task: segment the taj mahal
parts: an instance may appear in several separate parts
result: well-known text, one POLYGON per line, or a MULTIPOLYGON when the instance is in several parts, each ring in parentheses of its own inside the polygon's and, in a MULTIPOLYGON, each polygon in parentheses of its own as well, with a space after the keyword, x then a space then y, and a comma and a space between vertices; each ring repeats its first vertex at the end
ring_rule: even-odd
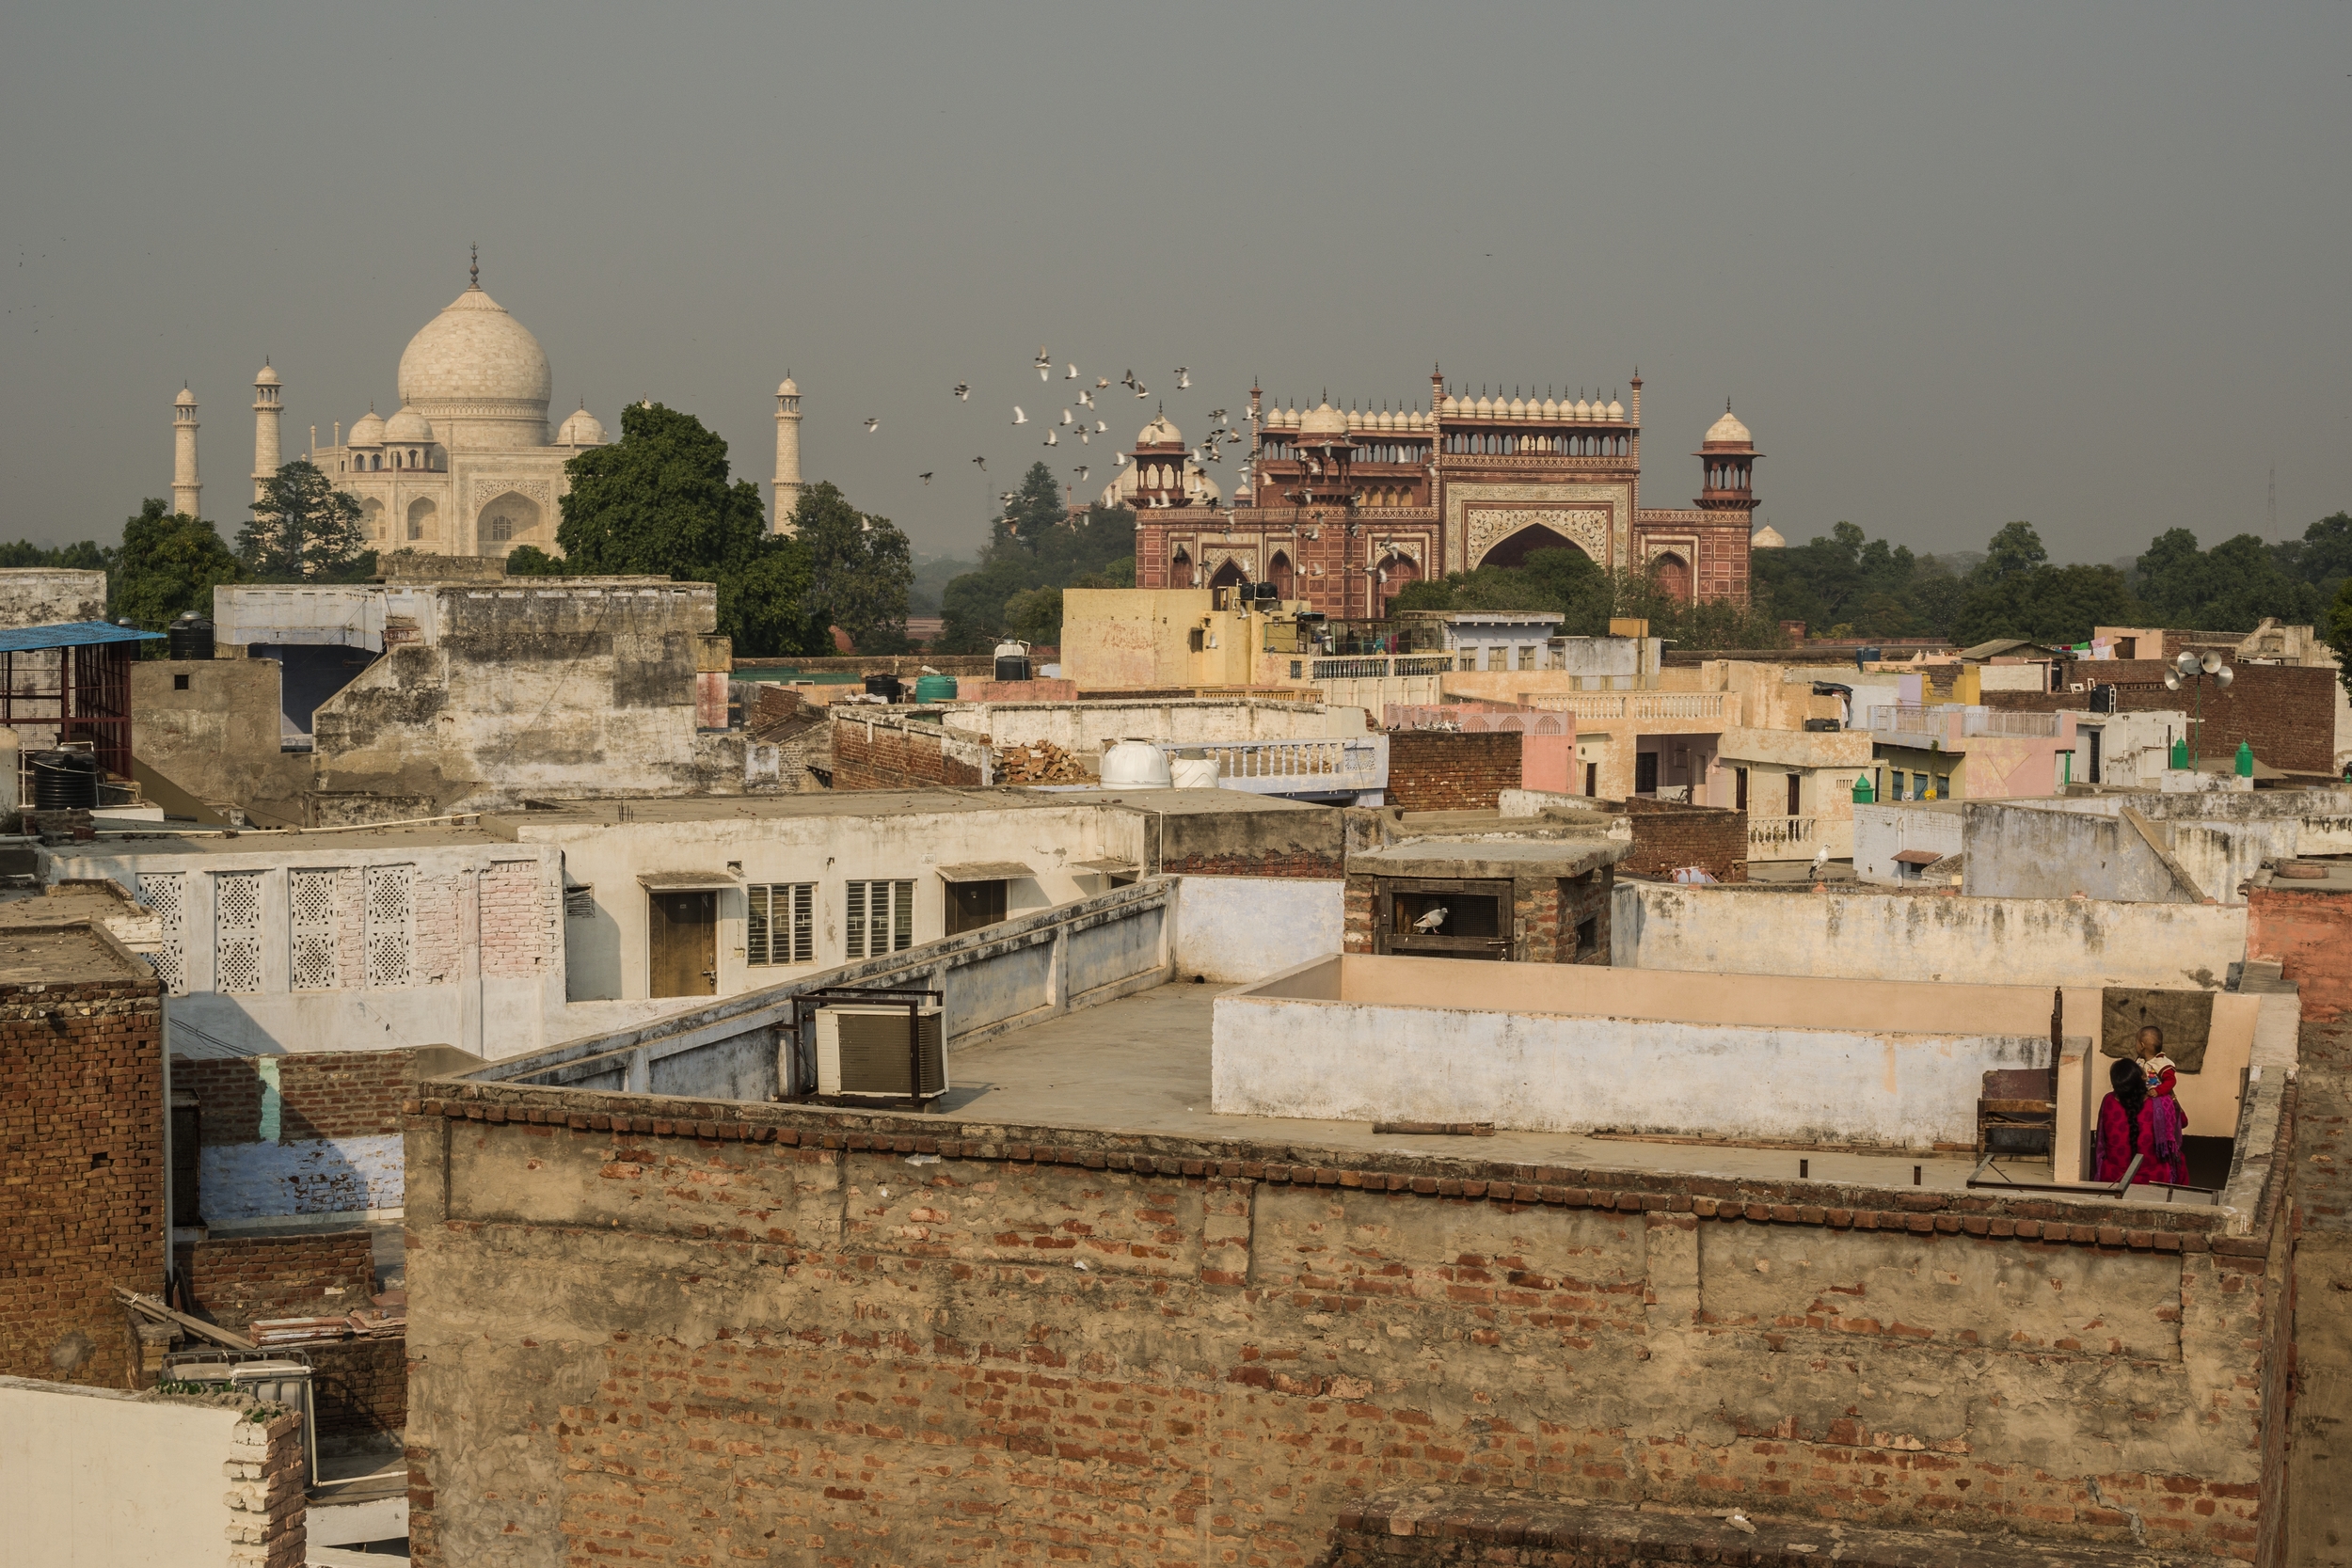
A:
MULTIPOLYGON (((398 405, 388 418, 372 406, 345 430, 339 420, 323 446, 313 424, 306 454, 334 484, 359 499, 367 541, 380 552, 405 548, 437 554, 501 557, 527 543, 555 555, 560 498, 569 489, 565 464, 584 450, 607 444, 607 430, 582 404, 549 433, 550 368, 536 337, 481 288, 477 258, 467 289, 411 338, 397 365, 398 405)), ((800 492, 800 389, 788 376, 775 391, 777 440, 771 529, 786 532, 800 492)), ((266 361, 254 381, 253 499, 284 461, 281 436, 283 382, 266 361)), ((174 512, 201 516, 196 394, 183 387, 174 405, 174 512)))

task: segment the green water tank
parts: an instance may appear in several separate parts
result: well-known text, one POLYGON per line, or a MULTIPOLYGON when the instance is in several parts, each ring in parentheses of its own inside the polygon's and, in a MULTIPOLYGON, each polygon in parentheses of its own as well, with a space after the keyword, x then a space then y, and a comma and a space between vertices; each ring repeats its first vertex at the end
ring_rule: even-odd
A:
POLYGON ((954 701, 958 693, 958 684, 955 677, 938 674, 926 674, 918 677, 914 685, 914 697, 917 704, 931 704, 954 701))
POLYGON ((1870 775, 1867 773, 1857 775, 1852 785, 1851 796, 1851 803, 1875 803, 1875 794, 1870 775))

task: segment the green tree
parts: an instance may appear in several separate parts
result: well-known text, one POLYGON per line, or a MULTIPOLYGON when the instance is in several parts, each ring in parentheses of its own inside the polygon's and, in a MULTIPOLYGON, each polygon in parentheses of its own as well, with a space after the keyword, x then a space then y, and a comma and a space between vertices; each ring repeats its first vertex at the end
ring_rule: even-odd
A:
POLYGON ((557 538, 568 572, 583 575, 651 575, 714 583, 717 590, 719 631, 734 639, 738 654, 749 657, 815 653, 823 647, 810 640, 804 603, 812 580, 808 552, 799 542, 767 531, 764 507, 755 484, 729 479, 726 443, 692 416, 660 404, 641 404, 624 408, 620 439, 581 452, 565 466, 571 487, 562 500, 557 538))
POLYGON ((242 563, 219 536, 213 524, 167 510, 167 502, 151 497, 144 501, 141 512, 126 520, 121 546, 114 555, 110 582, 110 613, 149 630, 163 630, 183 612, 190 610, 208 617, 212 614, 214 587, 244 580, 242 563))
POLYGON ((2144 611, 2122 572, 2112 565, 2051 565, 2036 528, 2017 520, 2004 526, 1989 542, 1984 560, 1968 575, 1949 635, 1966 645, 2002 638, 2020 638, 2062 644, 2087 641, 2097 625, 2133 624, 2144 611))
POLYGON ((24 540, 0 546, 0 568, 43 567, 88 570, 108 570, 111 564, 114 551, 93 541, 82 541, 59 546, 42 546, 24 540))
POLYGON ((908 540, 887 518, 856 511, 831 482, 820 482, 803 490, 793 513, 795 531, 808 557, 811 580, 804 610, 818 633, 838 625, 862 653, 898 652, 908 646, 904 630, 913 569, 908 540))
POLYGON ((1726 603, 1685 604, 1676 599, 1653 573, 1605 572, 1580 550, 1566 547, 1531 552, 1520 566, 1486 566, 1438 579, 1408 584, 1389 601, 1391 613, 1420 610, 1473 611, 1551 610, 1562 614, 1561 633, 1571 636, 1605 636, 1613 618, 1628 617, 1648 620, 1652 633, 1686 647, 1716 649, 1771 649, 1784 646, 1787 640, 1776 620, 1766 610, 1726 603))
POLYGON ((1067 511, 1053 469, 1041 461, 1032 465, 1018 490, 991 525, 991 536, 977 569, 950 580, 941 596, 943 632, 933 647, 947 653, 985 653, 1000 636, 1018 635, 1031 641, 1045 641, 1014 628, 1013 617, 1031 629, 1050 625, 1054 640, 1059 637, 1059 600, 1023 600, 1016 611, 1008 611, 1016 596, 1047 588, 1134 586, 1134 512, 1093 505, 1074 517, 1067 511))
POLYGON ((536 546, 525 544, 514 547, 505 558, 504 568, 507 576, 560 576, 570 575, 564 558, 549 555, 536 546))
POLYGON ((2352 515, 2340 511, 2311 524, 2300 541, 2283 542, 2269 547, 2274 557, 2287 575, 2320 588, 2324 595, 2331 599, 2342 582, 2352 578, 2352 515))
POLYGON ((2348 578, 2338 590, 2322 630, 2327 641, 2340 657, 2339 676, 2348 694, 2352 692, 2352 578, 2348 578))
POLYGON ((359 502, 351 493, 336 490, 327 476, 307 458, 284 464, 263 483, 263 495, 253 503, 254 519, 240 531, 236 555, 254 580, 276 582, 346 580, 373 573, 373 552, 366 550, 359 502))
MULTIPOLYGON (((2137 592, 2156 617, 2175 628, 2249 632, 2266 616, 2297 623, 2313 623, 2325 614, 2328 601, 2316 582, 2296 576, 2281 562, 2278 546, 2267 546, 2254 534, 2240 534, 2201 551, 2192 531, 2176 528, 2160 534, 2137 560, 2137 592)), ((2306 533, 2312 563, 2325 569, 2338 542, 2324 519, 2306 533)))

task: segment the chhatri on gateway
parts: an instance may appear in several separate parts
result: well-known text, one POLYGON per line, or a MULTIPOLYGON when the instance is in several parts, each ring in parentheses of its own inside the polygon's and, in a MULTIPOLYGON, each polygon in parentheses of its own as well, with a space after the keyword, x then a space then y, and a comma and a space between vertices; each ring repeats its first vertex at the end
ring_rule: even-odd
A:
MULTIPOLYGON (((536 337, 481 287, 477 257, 466 290, 410 339, 397 367, 398 407, 388 419, 372 406, 346 429, 337 420, 325 446, 312 424, 307 456, 361 504, 365 537, 378 548, 412 548, 430 553, 501 557, 525 543, 554 554, 559 499, 569 489, 564 465, 581 451, 607 443, 607 430, 582 404, 548 434, 551 376, 548 358, 536 337)), ((785 532, 800 491, 800 389, 788 376, 776 391, 777 441, 771 528, 785 532)), ((267 361, 255 378, 254 498, 281 464, 282 378, 267 361)), ((184 386, 174 404, 174 511, 200 515, 197 398, 184 386)))

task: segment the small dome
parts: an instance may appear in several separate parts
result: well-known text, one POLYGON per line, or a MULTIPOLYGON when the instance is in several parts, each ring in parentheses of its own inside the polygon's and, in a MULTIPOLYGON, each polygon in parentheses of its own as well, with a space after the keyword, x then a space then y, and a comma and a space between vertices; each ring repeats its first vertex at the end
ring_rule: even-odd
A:
POLYGON ((584 404, 567 417, 559 429, 556 444, 576 447, 602 446, 607 440, 605 429, 596 418, 586 410, 584 404))
POLYGON ((1510 405, 1511 417, 1516 420, 1523 420, 1527 418, 1528 410, 1526 403, 1521 398, 1515 396, 1510 405))
POLYGON ((1560 407, 1557 401, 1548 396, 1541 407, 1542 416, 1548 420, 1554 420, 1560 417, 1560 407))
POLYGON ((1751 548, 1773 548, 1786 547, 1786 539, 1768 524, 1756 531, 1751 537, 1751 548))
POLYGON ((1345 434, 1348 427, 1345 414, 1330 405, 1327 400, 1304 417, 1299 427, 1303 436, 1333 436, 1345 434))
POLYGON ((1607 408, 1607 418, 1612 420, 1622 421, 1626 416, 1626 411, 1622 403, 1613 398, 1607 408))
POLYGON ((1482 418, 1491 418, 1493 411, 1493 404, 1486 395, 1482 395, 1471 407, 1473 413, 1482 418))
POLYGON ((368 413, 351 426, 345 444, 353 447, 382 445, 386 439, 387 422, 371 407, 368 413))
POLYGON ((389 443, 405 444, 429 443, 435 439, 433 429, 429 421, 413 408, 405 405, 382 425, 383 440, 389 443))
POLYGON ((1751 432, 1727 407, 1725 413, 1708 429, 1703 439, 1706 445, 1727 444, 1752 445, 1751 432))
POLYGON ((280 384, 280 378, 267 361, 255 377, 255 386, 276 386, 280 384))
POLYGON ((1156 415, 1139 433, 1136 442, 1138 447, 1165 444, 1182 444, 1183 438, 1180 430, 1171 423, 1163 412, 1156 415))
POLYGON ((777 396, 799 396, 800 390, 795 380, 788 375, 780 383, 777 392, 777 396))
POLYGON ((191 407, 196 405, 197 400, 191 389, 183 386, 182 392, 174 400, 175 406, 183 407, 191 407))

